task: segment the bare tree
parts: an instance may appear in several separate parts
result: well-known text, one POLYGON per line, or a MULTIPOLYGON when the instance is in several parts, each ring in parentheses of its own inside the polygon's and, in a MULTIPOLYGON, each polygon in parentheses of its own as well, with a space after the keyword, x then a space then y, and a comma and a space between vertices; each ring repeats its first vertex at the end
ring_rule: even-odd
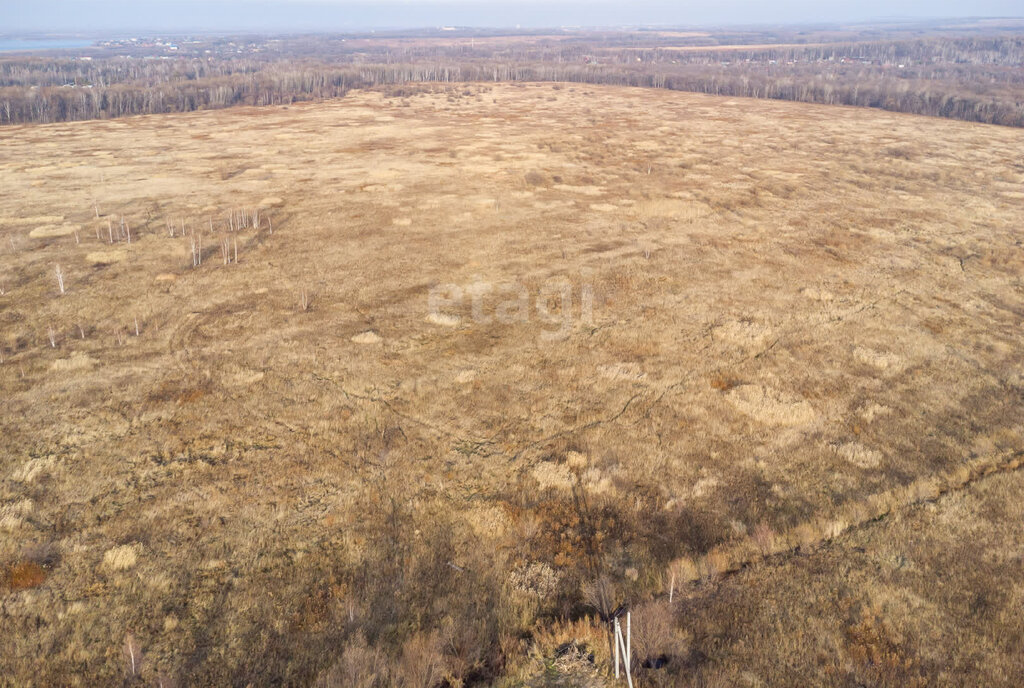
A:
POLYGON ((126 635, 123 651, 126 664, 126 669, 129 675, 133 677, 138 675, 140 671, 143 657, 140 646, 130 633, 126 635))
POLYGON ((65 292, 64 272, 59 264, 55 266, 55 274, 57 279, 60 292, 63 295, 65 292))

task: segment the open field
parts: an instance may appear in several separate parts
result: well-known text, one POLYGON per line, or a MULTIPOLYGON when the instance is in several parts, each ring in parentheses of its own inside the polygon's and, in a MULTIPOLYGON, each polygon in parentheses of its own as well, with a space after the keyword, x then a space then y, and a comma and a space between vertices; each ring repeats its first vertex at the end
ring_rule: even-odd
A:
POLYGON ((0 129, 0 390, 0 684, 312 684, 353 686, 466 684, 601 685, 609 652, 593 616, 632 602, 639 644, 640 678, 647 685, 829 685, 1020 684, 1021 534, 1022 381, 1024 130, 859 109, 576 84, 431 85, 418 93, 365 91, 327 102, 0 129))

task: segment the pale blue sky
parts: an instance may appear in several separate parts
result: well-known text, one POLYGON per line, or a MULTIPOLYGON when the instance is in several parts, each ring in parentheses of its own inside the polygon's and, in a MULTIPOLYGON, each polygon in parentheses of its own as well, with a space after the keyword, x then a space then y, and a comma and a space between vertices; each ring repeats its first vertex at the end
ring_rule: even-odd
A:
POLYGON ((853 22, 890 18, 980 17, 1024 17, 1024 0, 857 0, 838 2, 807 0, 777 0, 773 2, 750 0, 645 0, 613 2, 605 0, 529 0, 518 2, 506 0, 389 0, 385 2, 333 0, 75 0, 0 0, 0 34, 46 31, 97 32, 131 30, 157 32, 198 30, 213 31, 323 31, 394 27, 401 28, 448 25, 502 27, 509 26, 538 27, 572 25, 599 26, 643 25, 733 25, 740 24, 853 22))

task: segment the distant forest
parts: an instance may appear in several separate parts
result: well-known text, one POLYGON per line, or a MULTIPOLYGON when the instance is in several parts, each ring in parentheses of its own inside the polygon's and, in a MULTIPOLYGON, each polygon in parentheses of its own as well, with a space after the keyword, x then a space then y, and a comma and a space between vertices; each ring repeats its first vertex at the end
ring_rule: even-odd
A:
POLYGON ((721 95, 857 106, 1010 126, 1024 126, 1024 31, 997 35, 901 37, 864 40, 864 35, 744 34, 738 36, 663 32, 429 36, 317 36, 285 38, 156 39, 107 42, 76 56, 10 56, 0 59, 0 124, 43 123, 232 107, 274 105, 342 96, 351 89, 428 82, 551 81, 661 88, 721 95))

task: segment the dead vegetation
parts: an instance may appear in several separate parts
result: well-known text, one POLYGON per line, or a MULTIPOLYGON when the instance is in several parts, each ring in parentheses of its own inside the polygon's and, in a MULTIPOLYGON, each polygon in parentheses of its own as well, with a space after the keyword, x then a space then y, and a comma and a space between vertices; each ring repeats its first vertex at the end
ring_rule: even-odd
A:
MULTIPOLYGON (((463 97, 464 84, 394 99, 368 91, 331 103, 66 125, 10 127, 0 156, 2 252, 0 474, 0 671, 14 683, 385 686, 604 684, 612 658, 606 621, 622 604, 632 605, 636 676, 642 685, 845 683, 903 685, 964 682, 981 655, 988 685, 1016 685, 1019 516, 1010 498, 1021 459, 1020 271, 1018 130, 865 111, 595 87, 514 84, 463 97), (567 337, 550 341, 535 302, 522 319, 474 319, 471 299, 431 320, 427 297, 436 285, 519 285, 532 300, 550 283, 591 290, 593 318, 573 315, 567 337), (964 595, 934 583, 948 569, 964 595)), ((580 314, 580 304, 553 301, 546 312, 580 314)))

